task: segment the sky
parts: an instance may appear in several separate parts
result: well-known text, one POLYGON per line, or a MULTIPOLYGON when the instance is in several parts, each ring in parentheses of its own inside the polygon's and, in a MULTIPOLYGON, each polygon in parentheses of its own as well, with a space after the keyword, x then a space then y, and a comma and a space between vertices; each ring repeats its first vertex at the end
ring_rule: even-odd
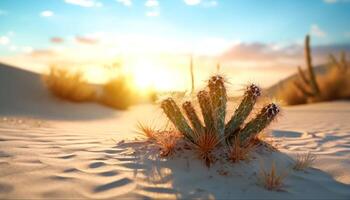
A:
POLYGON ((55 63, 76 63, 80 64, 110 62, 117 57, 125 60, 134 60, 133 66, 142 61, 150 65, 159 62, 163 65, 171 63, 179 65, 185 63, 180 56, 186 56, 190 55, 201 58, 201 62, 221 63, 225 66, 229 65, 274 67, 278 65, 291 65, 295 66, 302 56, 303 37, 310 33, 316 53, 323 57, 325 53, 350 49, 350 0, 0 0, 0 60, 22 66, 24 62, 32 66, 45 65, 55 63))

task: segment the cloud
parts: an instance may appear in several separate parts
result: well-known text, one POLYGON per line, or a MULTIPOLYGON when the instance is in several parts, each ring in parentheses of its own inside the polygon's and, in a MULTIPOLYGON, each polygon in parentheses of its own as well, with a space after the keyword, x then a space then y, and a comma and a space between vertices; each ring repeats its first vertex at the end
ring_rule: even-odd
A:
POLYGON ((345 32, 344 35, 346 38, 350 38, 350 30, 349 32, 345 32))
POLYGON ((184 0, 184 1, 186 4, 191 6, 200 4, 201 2, 201 0, 184 0))
POLYGON ((64 43, 64 39, 60 37, 53 37, 49 40, 53 43, 59 44, 64 43))
POLYGON ((33 47, 29 46, 25 46, 21 48, 22 51, 26 53, 32 53, 33 51, 33 47))
POLYGON ((207 1, 203 2, 203 6, 206 7, 214 7, 218 5, 218 2, 215 0, 209 0, 211 1, 207 1))
POLYGON ((320 37, 321 38, 326 36, 327 35, 326 32, 321 29, 318 25, 315 24, 311 26, 310 29, 310 34, 316 37, 320 37))
POLYGON ((350 3, 350 0, 323 0, 324 2, 329 4, 340 3, 350 3))
POLYGON ((97 1, 98 0, 64 0, 66 3, 75 5, 85 7, 101 7, 103 4, 102 3, 97 1))
POLYGON ((44 10, 46 11, 42 11, 40 14, 41 17, 52 17, 54 14, 54 12, 50 10, 44 10))
POLYGON ((10 39, 6 36, 0 36, 0 45, 4 45, 4 46, 9 44, 10 43, 10 39))
POLYGON ((84 36, 76 36, 75 39, 75 41, 81 44, 94 45, 98 43, 100 41, 96 38, 84 36))
POLYGON ((35 49, 37 50, 33 50, 29 52, 30 54, 30 56, 35 57, 44 57, 55 56, 56 54, 56 52, 52 50, 48 49, 35 49))
POLYGON ((158 7, 159 6, 159 2, 156 0, 147 0, 145 4, 146 7, 158 7))
POLYGON ((132 1, 130 0, 115 0, 118 2, 124 5, 125 6, 131 6, 132 5, 132 1))

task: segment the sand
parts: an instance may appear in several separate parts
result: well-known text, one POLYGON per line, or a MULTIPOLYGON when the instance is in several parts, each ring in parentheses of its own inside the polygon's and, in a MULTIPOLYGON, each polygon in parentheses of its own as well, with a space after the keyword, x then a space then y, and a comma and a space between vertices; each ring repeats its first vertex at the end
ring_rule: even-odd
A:
POLYGON ((334 102, 285 108, 282 115, 269 131, 280 152, 257 151, 249 161, 236 164, 216 162, 209 170, 193 153, 186 151, 179 155, 166 159, 159 157, 157 149, 141 138, 135 131, 137 121, 149 121, 161 117, 161 112, 157 106, 147 104, 135 106, 127 111, 117 111, 95 104, 75 104, 61 101, 51 96, 40 83, 40 75, 7 66, 0 66, 0 199, 81 198, 104 199, 127 198, 132 199, 167 198, 240 199, 244 198, 249 199, 350 199, 350 102, 334 102), (261 166, 270 166, 273 159, 276 164, 279 172, 287 174, 284 185, 280 191, 268 191, 261 186, 258 176, 261 166), (295 154, 310 152, 318 156, 314 166, 304 171, 292 171, 295 154))

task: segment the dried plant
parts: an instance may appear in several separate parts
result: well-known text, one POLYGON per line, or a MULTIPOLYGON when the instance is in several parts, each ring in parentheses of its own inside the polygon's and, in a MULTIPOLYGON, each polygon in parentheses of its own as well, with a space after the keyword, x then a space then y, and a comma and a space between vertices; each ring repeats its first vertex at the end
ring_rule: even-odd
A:
POLYGON ((247 160, 249 157, 249 153, 251 153, 254 147, 254 145, 255 144, 251 143, 246 144, 248 145, 242 146, 239 139, 237 138, 236 138, 232 141, 234 141, 232 147, 231 147, 228 155, 230 160, 235 163, 240 161, 247 160))
POLYGON ((137 132, 145 136, 149 139, 152 140, 156 140, 157 135, 158 135, 159 130, 155 130, 157 129, 153 126, 148 125, 140 122, 138 122, 137 127, 137 132))
POLYGON ((49 74, 43 76, 43 80, 45 84, 51 93, 60 98, 63 99, 75 102, 93 101, 96 93, 94 88, 83 78, 83 74, 80 72, 72 72, 64 68, 59 68, 55 66, 51 66, 50 69, 49 74))
POLYGON ((273 161, 270 169, 268 170, 264 168, 261 164, 260 175, 260 180, 262 183, 265 189, 270 190, 281 190, 281 189, 283 186, 283 182, 285 178, 288 175, 285 173, 278 173, 276 167, 275 162, 273 161))
POLYGON ((316 160, 316 156, 313 154, 309 152, 308 153, 302 154, 297 154, 294 166, 293 165, 293 169, 298 171, 305 170, 307 168, 311 167, 315 161, 316 160))
POLYGON ((211 163, 213 163, 214 159, 212 153, 213 152, 215 148, 219 143, 218 137, 214 134, 210 133, 206 133, 201 135, 196 138, 195 143, 195 148, 199 154, 200 158, 204 161, 207 167, 210 167, 211 163))

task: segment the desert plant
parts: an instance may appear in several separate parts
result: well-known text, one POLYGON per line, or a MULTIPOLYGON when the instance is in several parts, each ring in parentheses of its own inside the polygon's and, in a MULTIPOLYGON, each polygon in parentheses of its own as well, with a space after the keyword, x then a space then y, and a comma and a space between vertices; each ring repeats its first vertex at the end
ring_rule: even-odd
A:
POLYGON ((228 155, 230 160, 235 163, 243 160, 247 160, 249 156, 249 154, 252 150, 254 147, 253 143, 248 143, 248 144, 243 146, 243 145, 240 144, 240 139, 236 138, 232 141, 234 141, 231 148, 230 146, 229 154, 228 155))
POLYGON ((313 154, 309 152, 305 154, 297 154, 294 166, 293 165, 293 169, 299 171, 303 170, 312 166, 316 159, 316 156, 313 154))
POLYGON ((190 60, 190 68, 191 82, 191 92, 193 95, 195 88, 194 82, 194 78, 193 63, 193 58, 191 55, 190 60))
POLYGON ((99 102, 110 107, 123 110, 126 109, 136 101, 136 97, 135 93, 130 86, 130 77, 124 76, 125 75, 121 75, 117 77, 113 79, 112 79, 105 84, 103 85, 102 92, 101 96, 98 99, 99 102))
POLYGON ((211 163, 215 162, 214 161, 214 157, 212 154, 212 153, 217 145, 220 143, 216 134, 205 133, 203 134, 198 136, 195 141, 195 148, 197 151, 200 157, 205 163, 207 167, 210 167, 211 163))
POLYGON ((317 99, 320 95, 320 89, 316 79, 315 73, 312 64, 312 58, 310 46, 310 38, 308 34, 305 38, 305 47, 304 53, 305 51, 305 57, 307 68, 307 72, 305 72, 300 68, 302 67, 298 67, 298 71, 300 79, 303 82, 295 81, 295 85, 303 94, 303 95, 309 99, 317 99))
POLYGON ((265 188, 268 190, 279 190, 282 188, 284 179, 285 179, 286 175, 286 173, 278 173, 276 167, 275 163, 273 160, 270 170, 265 169, 265 167, 261 165, 260 174, 260 180, 265 188))
POLYGON ((344 73, 348 72, 349 64, 346 58, 346 54, 345 51, 342 51, 340 57, 339 61, 333 54, 330 54, 329 56, 330 60, 330 64, 333 66, 337 67, 338 69, 344 73))
MULTIPOLYGON (((276 117, 279 112, 279 109, 277 105, 273 103, 267 105, 256 115, 257 116, 245 125, 242 125, 251 112, 257 99, 260 95, 260 90, 257 86, 253 84, 247 87, 245 94, 236 111, 229 122, 225 124, 227 98, 224 78, 218 75, 210 78, 208 84, 209 92, 203 90, 199 92, 197 96, 204 121, 204 125, 200 120, 196 112, 191 103, 187 101, 182 105, 189 121, 189 124, 186 119, 173 99, 169 98, 162 101, 161 107, 166 115, 169 119, 184 137, 188 141, 201 149, 204 149, 203 144, 211 144, 209 149, 212 149, 218 146, 226 145, 221 141, 226 141, 228 147, 232 147, 233 143, 232 138, 238 138, 240 145, 246 145, 252 137, 254 137, 271 123, 276 117), (212 145, 214 140, 223 145, 216 144, 212 145)), ((207 156, 202 156, 207 164, 209 159, 209 154, 212 150, 199 150, 207 156)))
POLYGON ((43 76, 43 80, 45 84, 51 93, 60 98, 71 101, 76 102, 92 101, 95 97, 95 89, 89 84, 85 81, 82 72, 72 72, 64 68, 60 68, 55 66, 51 66, 48 74, 43 76))

